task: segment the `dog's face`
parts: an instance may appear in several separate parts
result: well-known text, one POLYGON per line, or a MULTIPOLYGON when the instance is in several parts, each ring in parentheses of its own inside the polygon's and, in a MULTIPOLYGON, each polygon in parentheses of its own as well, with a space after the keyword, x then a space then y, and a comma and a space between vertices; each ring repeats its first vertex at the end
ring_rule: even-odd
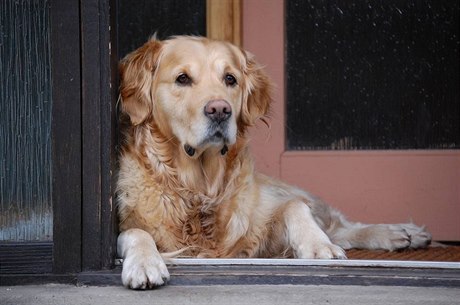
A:
POLYGON ((163 118, 167 118, 162 125, 169 125, 172 132, 179 140, 187 153, 191 156, 197 155, 211 146, 223 147, 235 143, 237 130, 236 121, 240 114, 243 97, 243 73, 241 68, 244 60, 240 52, 231 46, 213 42, 204 43, 188 39, 186 40, 171 40, 164 43, 162 53, 158 67, 153 95, 153 99, 157 104, 158 115, 163 118))
POLYGON ((196 157, 206 150, 214 147, 224 153, 227 147, 235 143, 238 132, 244 132, 245 128, 267 113, 270 101, 270 85, 268 79, 259 67, 247 53, 228 43, 212 41, 203 38, 179 37, 161 42, 153 39, 126 57, 121 63, 121 93, 123 101, 123 110, 129 115, 133 125, 137 125, 153 120, 166 137, 175 137, 188 157, 196 157))

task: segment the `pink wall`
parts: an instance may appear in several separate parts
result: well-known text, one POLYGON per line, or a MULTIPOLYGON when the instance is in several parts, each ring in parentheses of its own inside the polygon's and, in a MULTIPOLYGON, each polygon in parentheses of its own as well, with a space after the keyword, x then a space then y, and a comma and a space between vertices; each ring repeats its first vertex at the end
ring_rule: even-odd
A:
POLYGON ((252 146, 257 166, 259 170, 271 176, 280 177, 280 160, 281 155, 284 151, 284 39, 284 8, 283 1, 275 0, 245 0, 243 3, 243 45, 245 49, 255 54, 259 62, 264 65, 267 72, 276 86, 274 94, 274 103, 272 106, 271 127, 269 131, 265 125, 261 124, 252 129, 252 146))
POLYGON ((346 214, 350 220, 371 223, 382 223, 407 222, 411 220, 420 225, 426 225, 436 240, 460 240, 460 153, 456 151, 378 151, 344 152, 286 152, 282 158, 282 171, 281 178, 287 182, 309 190, 346 214))
POLYGON ((448 151, 354 151, 332 152, 327 151, 311 152, 286 152, 284 144, 285 97, 284 84, 284 3, 279 0, 244 0, 243 5, 243 44, 245 48, 255 54, 260 63, 264 64, 268 73, 276 85, 270 131, 261 124, 252 130, 252 147, 258 170, 310 191, 344 212, 352 220, 377 223, 414 221, 419 224, 425 224, 436 240, 460 240, 460 150, 448 151))

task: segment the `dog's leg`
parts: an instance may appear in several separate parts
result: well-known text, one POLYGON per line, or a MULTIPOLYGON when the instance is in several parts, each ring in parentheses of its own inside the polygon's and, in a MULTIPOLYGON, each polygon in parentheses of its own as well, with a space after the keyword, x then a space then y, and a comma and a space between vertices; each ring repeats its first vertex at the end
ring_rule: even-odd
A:
POLYGON ((305 258, 309 259, 314 258, 324 259, 341 258, 346 258, 344 251, 338 246, 333 244, 323 230, 319 226, 313 217, 310 209, 303 201, 297 200, 293 200, 288 202, 283 212, 286 235, 288 245, 292 248, 296 258, 305 258))
POLYGON ((422 248, 428 246, 431 241, 431 237, 430 233, 426 232, 423 227, 419 227, 412 223, 404 224, 383 224, 371 225, 356 223, 352 223, 345 221, 344 226, 337 228, 329 235, 332 241, 345 249, 355 248, 366 249, 381 249, 393 251, 394 250, 408 248, 422 248))
POLYGON ((420 227, 412 223, 400 224, 364 224, 348 221, 342 213, 324 203, 319 199, 299 189, 293 188, 290 191, 302 198, 304 198, 310 208, 311 213, 321 229, 327 234, 333 244, 337 245, 344 249, 358 248, 363 249, 377 249, 392 250, 408 248, 422 248, 428 246, 431 242, 431 234, 425 231, 424 227, 420 227))
POLYGON ((140 229, 130 229, 121 233, 118 238, 118 253, 123 259, 122 281, 124 286, 134 289, 148 289, 165 284, 169 279, 169 273, 152 237, 146 232, 140 229))

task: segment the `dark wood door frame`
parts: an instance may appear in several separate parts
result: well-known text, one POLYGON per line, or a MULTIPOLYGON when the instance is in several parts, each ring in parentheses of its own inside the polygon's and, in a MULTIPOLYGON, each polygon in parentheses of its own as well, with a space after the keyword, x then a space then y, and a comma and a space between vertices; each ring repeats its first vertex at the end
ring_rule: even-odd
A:
POLYGON ((116 0, 73 0, 63 1, 53 0, 51 6, 53 89, 53 192, 54 218, 54 273, 70 273, 111 268, 115 252, 116 219, 115 202, 112 198, 112 178, 115 166, 115 112, 117 84, 116 23, 116 0))
POLYGON ((116 46, 116 1, 112 0, 99 1, 89 0, 81 0, 81 56, 82 78, 82 241, 81 263, 83 271, 104 269, 112 266, 113 262, 115 246, 115 217, 116 213, 115 200, 112 200, 112 178, 114 173, 116 156, 114 147, 116 142, 115 119, 116 98, 118 89, 117 82, 118 70, 116 46))
POLYGON ((114 124, 117 84, 117 74, 116 33, 116 0, 72 0, 64 1, 52 0, 50 9, 51 22, 53 110, 52 119, 53 147, 52 151, 53 165, 53 194, 54 224, 53 251, 53 274, 70 274, 85 271, 106 269, 112 266, 115 252, 116 216, 111 183, 115 165, 115 139, 114 124))
POLYGON ((79 53, 80 47, 79 0, 70 0, 68 1, 52 1, 50 10, 51 20, 52 77, 53 83, 52 87, 53 95, 52 130, 53 146, 52 144, 53 180, 52 192, 54 225, 53 236, 54 247, 53 252, 53 271, 57 273, 77 272, 81 269, 80 255, 81 249, 81 160, 82 156, 81 135, 81 71, 79 53))

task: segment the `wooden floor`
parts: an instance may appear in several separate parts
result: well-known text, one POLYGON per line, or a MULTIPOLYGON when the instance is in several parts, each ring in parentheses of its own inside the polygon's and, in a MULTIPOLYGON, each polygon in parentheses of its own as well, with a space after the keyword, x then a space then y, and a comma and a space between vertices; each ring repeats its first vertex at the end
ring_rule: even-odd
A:
POLYGON ((356 250, 358 249, 346 250, 348 259, 384 260, 401 260, 424 261, 458 262, 460 262, 460 246, 445 246, 437 245, 439 246, 434 246, 424 249, 408 249, 400 251, 394 251, 392 252, 386 251, 356 250))

